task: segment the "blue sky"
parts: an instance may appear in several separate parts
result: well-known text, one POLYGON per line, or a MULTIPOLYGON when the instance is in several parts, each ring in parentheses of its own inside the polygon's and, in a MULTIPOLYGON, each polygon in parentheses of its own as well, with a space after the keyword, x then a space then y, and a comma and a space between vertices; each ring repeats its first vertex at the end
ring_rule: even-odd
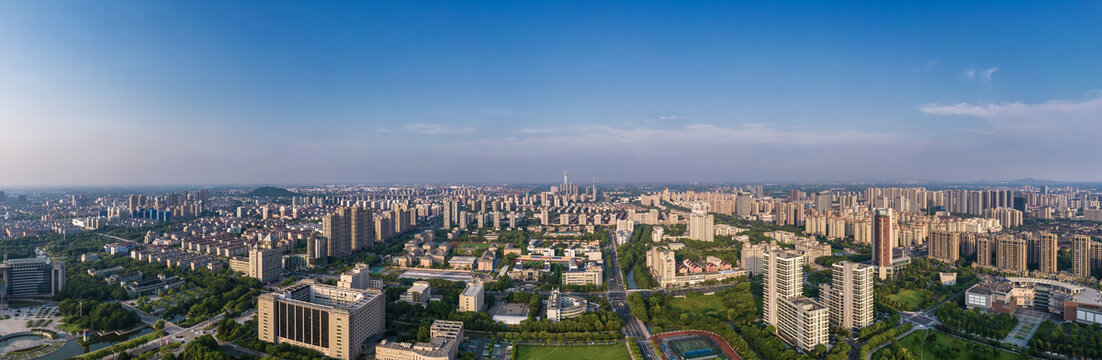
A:
POLYGON ((736 182, 763 181, 1048 179, 1102 181, 1098 141, 1102 128, 1102 8, 1098 2, 680 2, 435 2, 319 3, 246 2, 0 2, 0 166, 0 185, 200 184, 342 182, 553 182, 564 168, 584 180, 647 182, 736 182))

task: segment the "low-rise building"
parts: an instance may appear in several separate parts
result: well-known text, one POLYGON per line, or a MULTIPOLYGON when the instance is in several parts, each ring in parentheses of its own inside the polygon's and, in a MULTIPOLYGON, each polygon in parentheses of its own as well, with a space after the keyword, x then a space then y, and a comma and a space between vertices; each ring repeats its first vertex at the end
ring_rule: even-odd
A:
POLYGON ((465 311, 480 312, 485 309, 484 298, 484 286, 479 282, 467 283, 466 287, 459 296, 458 311, 465 311))
POLYGON ((400 296, 399 300, 413 304, 418 304, 426 307, 432 294, 432 289, 429 283, 424 281, 417 281, 400 296))
POLYGON ((427 342, 412 343, 408 342, 394 342, 383 340, 375 347, 375 360, 455 360, 458 352, 459 343, 463 340, 463 333, 462 322, 456 321, 435 320, 430 327, 430 333, 431 339, 427 342))
POLYGON ((1094 289, 1069 283, 1046 279, 1019 277, 989 278, 969 288, 965 294, 965 304, 968 309, 977 309, 1009 315, 1019 308, 1027 308, 1063 316, 1064 320, 1086 324, 1102 324, 1102 292, 1094 289))
POLYGON ((588 301, 579 297, 561 295, 558 289, 554 289, 547 299, 546 304, 546 318, 556 323, 564 319, 569 319, 582 316, 588 310, 588 301))

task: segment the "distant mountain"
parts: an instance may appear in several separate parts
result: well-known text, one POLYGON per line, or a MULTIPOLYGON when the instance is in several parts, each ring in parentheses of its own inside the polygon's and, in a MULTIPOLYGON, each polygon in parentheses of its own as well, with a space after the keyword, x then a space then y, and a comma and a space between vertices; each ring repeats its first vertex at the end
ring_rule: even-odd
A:
POLYGON ((264 197, 285 197, 296 196, 300 194, 293 192, 286 189, 275 187, 269 187, 267 186, 258 188, 246 194, 247 196, 264 197))

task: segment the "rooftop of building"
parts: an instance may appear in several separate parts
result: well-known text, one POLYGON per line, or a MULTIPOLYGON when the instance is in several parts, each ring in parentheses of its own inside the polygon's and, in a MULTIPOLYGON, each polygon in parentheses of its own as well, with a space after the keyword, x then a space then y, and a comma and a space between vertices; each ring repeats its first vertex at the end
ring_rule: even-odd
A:
POLYGON ((304 304, 328 309, 351 310, 361 308, 371 301, 382 296, 381 292, 368 289, 363 290, 349 289, 344 289, 333 286, 317 283, 309 278, 294 284, 277 290, 273 292, 261 295, 274 297, 280 301, 304 304))
POLYGON ((482 293, 483 289, 483 285, 479 283, 468 283, 461 295, 464 296, 476 296, 481 293, 482 293))

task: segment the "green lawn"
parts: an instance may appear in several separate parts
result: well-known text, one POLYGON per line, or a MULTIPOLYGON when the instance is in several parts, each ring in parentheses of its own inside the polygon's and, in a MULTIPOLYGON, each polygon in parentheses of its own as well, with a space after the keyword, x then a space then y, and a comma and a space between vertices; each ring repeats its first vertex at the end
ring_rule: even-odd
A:
POLYGON ((569 360, 590 359, 613 360, 631 360, 631 356, 624 344, 614 344, 616 345, 598 346, 579 346, 575 347, 565 346, 536 346, 520 345, 517 349, 517 360, 569 360))
POLYGON ((908 289, 906 290, 900 290, 898 293, 890 295, 894 299, 902 304, 908 309, 916 310, 920 308, 925 300, 926 290, 908 289))
MULTIPOLYGON (((940 332, 934 332, 924 343, 923 338, 931 330, 919 330, 898 341, 898 345, 908 350, 912 356, 916 358, 956 360, 981 359, 1013 360, 1019 358, 1019 356, 1003 350, 962 340, 940 332), (936 335, 936 341, 929 341, 934 339, 936 335)), ((888 346, 872 355, 873 360, 882 358, 888 346)))
POLYGON ((690 293, 682 298, 674 298, 670 300, 670 306, 680 312, 700 313, 717 312, 722 312, 726 310, 723 305, 722 298, 715 295, 705 295, 697 293, 690 293))

